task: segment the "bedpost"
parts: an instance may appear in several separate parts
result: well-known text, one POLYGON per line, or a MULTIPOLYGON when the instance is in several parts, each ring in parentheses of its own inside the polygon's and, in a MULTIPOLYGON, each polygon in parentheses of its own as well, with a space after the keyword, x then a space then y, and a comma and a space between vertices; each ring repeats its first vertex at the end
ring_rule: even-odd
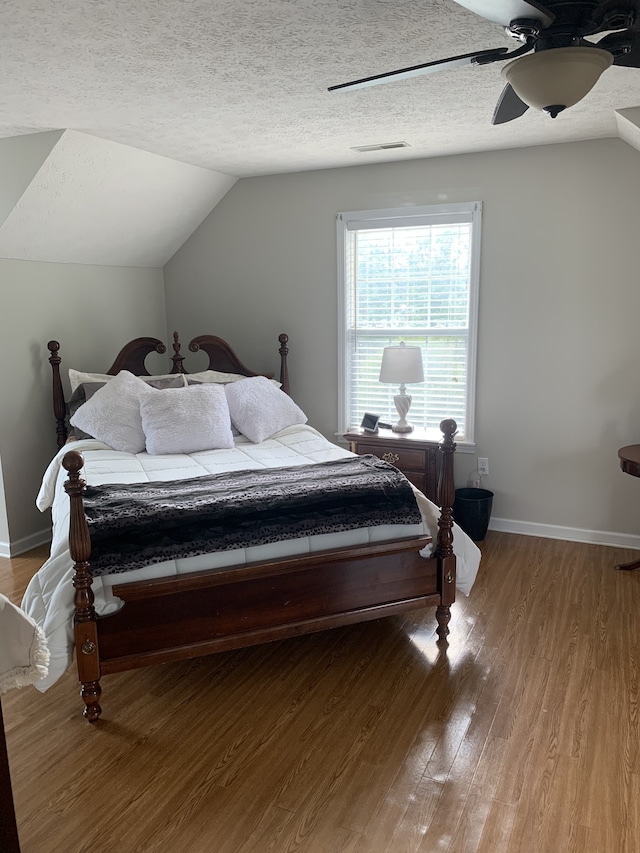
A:
POLYGON ((59 354, 59 350, 60 346, 59 342, 53 340, 48 342, 47 347, 51 353, 49 360, 52 367, 53 377, 53 405, 56 422, 57 442, 58 448, 61 448, 65 443, 67 439, 66 414, 66 406, 59 368, 61 361, 59 354))
POLYGON ((290 392, 289 378, 288 373, 287 358, 289 351, 287 344, 288 342, 288 335, 282 332, 279 336, 280 347, 279 351, 281 359, 280 376, 280 381, 283 389, 289 396, 290 392))
POLYGON ((173 345, 174 355, 172 356, 173 366, 171 372, 173 374, 185 374, 183 363, 184 361, 184 357, 180 352, 181 345, 179 341, 179 336, 177 331, 173 331, 173 345))
POLYGON ((70 498, 70 514, 69 547, 75 570, 73 585, 75 589, 74 602, 75 609, 74 624, 76 656, 82 697, 85 703, 84 716, 91 722, 97 721, 102 711, 99 701, 101 696, 100 671, 96 617, 89 562, 91 548, 89 532, 83 505, 82 495, 86 484, 80 477, 80 471, 85 463, 82 454, 76 451, 69 451, 63 456, 62 464, 69 476, 63 487, 70 498))
POLYGON ((458 427, 454 419, 445 419, 439 424, 443 435, 439 450, 442 455, 438 484, 437 500, 441 510, 438 525, 437 550, 439 562, 441 604, 437 607, 436 616, 438 624, 437 633, 440 640, 445 640, 449 632, 448 625, 451 617, 450 606, 455 599, 455 583, 456 565, 453 550, 453 520, 452 509, 455 496, 453 459, 456 445, 453 439, 458 427))

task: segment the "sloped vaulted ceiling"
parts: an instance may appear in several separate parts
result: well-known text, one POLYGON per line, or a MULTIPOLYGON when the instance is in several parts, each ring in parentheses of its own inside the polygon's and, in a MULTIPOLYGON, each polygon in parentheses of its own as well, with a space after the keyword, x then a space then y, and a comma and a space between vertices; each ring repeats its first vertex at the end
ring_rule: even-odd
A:
POLYGON ((633 147, 640 151, 640 107, 635 107, 616 112, 616 120, 619 137, 633 147))
POLYGON ((0 140, 0 257, 36 261, 141 267, 162 267, 235 183, 237 178, 72 130, 46 132, 0 140))

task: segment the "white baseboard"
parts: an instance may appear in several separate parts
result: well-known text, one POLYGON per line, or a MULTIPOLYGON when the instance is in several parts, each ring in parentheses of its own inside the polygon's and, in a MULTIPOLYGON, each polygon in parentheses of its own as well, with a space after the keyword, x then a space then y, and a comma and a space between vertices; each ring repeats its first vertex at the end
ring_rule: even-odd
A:
POLYGON ((559 539, 568 541, 589 543, 631 549, 640 549, 640 535, 565 527, 553 525, 533 523, 508 519, 492 518, 489 524, 489 529, 501 532, 514 533, 553 539, 559 539))
POLYGON ((15 557, 41 545, 48 543, 51 539, 51 531, 50 528, 12 542, 0 541, 0 557, 9 558, 15 557))

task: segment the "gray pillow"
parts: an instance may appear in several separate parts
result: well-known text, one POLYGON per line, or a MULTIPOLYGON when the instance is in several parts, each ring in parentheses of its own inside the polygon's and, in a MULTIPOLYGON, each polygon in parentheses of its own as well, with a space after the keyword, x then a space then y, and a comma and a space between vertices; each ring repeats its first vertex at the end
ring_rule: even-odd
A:
POLYGON ((175 375, 156 378, 141 376, 140 378, 152 387, 157 389, 180 388, 187 386, 185 374, 175 374, 175 375))

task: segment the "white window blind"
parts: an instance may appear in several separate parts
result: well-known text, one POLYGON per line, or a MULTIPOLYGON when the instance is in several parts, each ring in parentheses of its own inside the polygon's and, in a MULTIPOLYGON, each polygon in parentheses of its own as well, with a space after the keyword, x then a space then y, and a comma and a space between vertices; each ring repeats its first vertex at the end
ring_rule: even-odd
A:
POLYGON ((359 425, 365 411, 373 412, 390 421, 398 420, 393 398, 400 388, 378 381, 384 346, 402 342, 422 348, 425 382, 406 387, 413 399, 408 418, 416 427, 437 428, 444 417, 453 417, 459 425, 458 441, 472 442, 475 387, 475 368, 481 203, 473 203, 393 210, 344 213, 338 215, 338 264, 340 327, 340 430, 359 425))

